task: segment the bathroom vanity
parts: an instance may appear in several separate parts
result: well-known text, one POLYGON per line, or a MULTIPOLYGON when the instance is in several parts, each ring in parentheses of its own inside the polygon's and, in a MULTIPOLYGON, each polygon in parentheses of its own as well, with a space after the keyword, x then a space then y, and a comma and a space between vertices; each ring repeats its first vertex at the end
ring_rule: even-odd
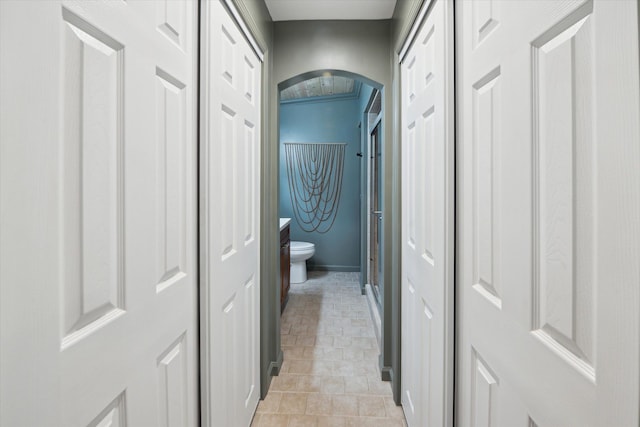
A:
POLYGON ((290 218, 280 218, 280 260, 281 296, 280 300, 281 304, 281 312, 283 311, 288 300, 288 294, 290 286, 290 218))

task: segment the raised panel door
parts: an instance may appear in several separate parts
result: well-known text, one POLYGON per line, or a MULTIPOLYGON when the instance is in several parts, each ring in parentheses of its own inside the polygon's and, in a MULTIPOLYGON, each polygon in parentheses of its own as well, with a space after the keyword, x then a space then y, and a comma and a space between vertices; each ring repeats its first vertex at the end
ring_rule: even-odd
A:
POLYGON ((203 361, 203 424, 213 426, 249 426, 257 406, 260 390, 259 366, 260 234, 260 208, 261 72, 262 64, 224 4, 219 0, 203 3, 201 17, 202 30, 201 99, 201 216, 202 220, 201 263, 202 311, 206 320, 202 323, 203 361))
POLYGON ((449 61, 453 44, 451 40, 453 15, 452 2, 439 0, 431 2, 425 19, 401 65, 402 75, 402 243, 402 402, 408 426, 439 426, 452 425, 453 332, 452 327, 453 306, 452 277, 453 186, 452 182, 453 166, 453 72, 449 61))
POLYGON ((458 1, 458 203, 458 273, 458 351, 457 416, 462 426, 638 426, 640 301, 638 297, 640 241, 639 237, 640 199, 639 138, 638 5, 637 1, 458 1))
POLYGON ((1 271, 0 424, 10 426, 79 426, 126 425, 193 426, 198 424, 198 370, 196 238, 196 28, 197 4, 192 1, 119 2, 5 1, 0 4, 0 38, 2 141, 0 201, 2 206, 1 271))

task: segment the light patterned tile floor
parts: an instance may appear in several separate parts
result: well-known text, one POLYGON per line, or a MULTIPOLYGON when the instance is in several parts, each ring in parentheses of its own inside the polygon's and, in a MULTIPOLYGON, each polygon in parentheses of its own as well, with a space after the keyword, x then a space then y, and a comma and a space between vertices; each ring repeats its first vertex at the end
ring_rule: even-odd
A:
POLYGON ((378 365, 378 348, 366 299, 359 291, 359 273, 327 272, 310 272, 308 281, 303 284, 292 284, 288 303, 281 320, 281 332, 284 360, 280 375, 273 378, 267 398, 260 402, 251 427, 296 427, 301 426, 324 427, 406 427, 402 409, 394 404, 389 382, 381 382, 378 365))

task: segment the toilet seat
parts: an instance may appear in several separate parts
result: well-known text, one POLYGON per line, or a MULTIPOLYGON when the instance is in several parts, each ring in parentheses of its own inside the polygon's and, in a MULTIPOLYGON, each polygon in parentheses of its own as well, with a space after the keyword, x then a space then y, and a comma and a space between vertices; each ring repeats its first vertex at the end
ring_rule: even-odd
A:
POLYGON ((290 243, 290 247, 291 251, 307 251, 314 248, 315 246, 313 243, 297 241, 291 241, 290 243))

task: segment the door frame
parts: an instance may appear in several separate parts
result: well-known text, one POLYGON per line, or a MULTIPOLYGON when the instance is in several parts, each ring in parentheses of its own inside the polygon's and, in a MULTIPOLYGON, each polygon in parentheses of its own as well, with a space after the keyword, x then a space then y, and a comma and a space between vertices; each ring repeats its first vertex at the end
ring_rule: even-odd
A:
MULTIPOLYGON (((373 190, 376 184, 373 182, 375 169, 377 173, 376 178, 381 178, 382 168, 376 170, 374 165, 375 161, 376 151, 380 150, 380 155, 384 156, 382 149, 383 140, 381 141, 382 112, 380 112, 373 123, 367 127, 367 197, 366 208, 367 220, 366 224, 367 230, 366 236, 367 242, 367 260, 365 273, 366 277, 366 284, 370 285, 379 311, 382 306, 379 285, 383 276, 381 273, 380 253, 381 249, 380 234, 381 227, 377 226, 378 249, 378 254, 374 254, 372 249, 374 244, 373 240, 374 230, 373 211, 374 213, 373 200, 373 190), (377 270, 378 289, 374 289, 372 276, 376 274, 375 269, 377 264, 377 270), (373 146, 373 135, 377 131, 376 147, 373 146), (378 258, 374 264, 373 259, 376 255, 378 258)), ((381 205, 381 190, 378 186, 377 193, 378 205, 381 205)), ((380 167, 385 159, 381 159, 380 167)))
MULTIPOLYGON (((445 73, 448 77, 445 81, 445 90, 447 95, 445 117, 446 160, 445 171, 446 176, 445 187, 446 209, 445 220, 445 247, 446 257, 445 284, 446 288, 445 303, 445 364, 443 368, 445 372, 445 425, 449 427, 454 426, 455 369, 457 360, 455 348, 456 329, 455 318, 455 290, 458 285, 455 279, 455 256, 456 252, 455 237, 456 215, 456 142, 455 87, 456 74, 455 61, 455 0, 424 0, 408 33, 398 52, 398 71, 408 52, 416 40, 419 31, 424 24, 433 4, 437 1, 444 2, 447 27, 445 31, 445 73)), ((402 89, 402 78, 400 77, 399 92, 397 96, 401 111, 403 106, 402 89)), ((400 126, 400 138, 402 142, 402 131, 400 126)))
POLYGON ((382 126, 384 111, 381 100, 381 109, 377 116, 373 125, 370 125, 370 120, 371 110, 376 98, 382 96, 382 90, 374 86, 362 113, 362 117, 360 125, 361 135, 361 150, 360 155, 362 156, 361 171, 361 237, 361 259, 360 266, 361 270, 360 281, 361 291, 362 295, 366 295, 366 286, 369 282, 370 260, 370 234, 371 229, 370 220, 370 148, 370 141, 372 130, 378 125, 382 126))

